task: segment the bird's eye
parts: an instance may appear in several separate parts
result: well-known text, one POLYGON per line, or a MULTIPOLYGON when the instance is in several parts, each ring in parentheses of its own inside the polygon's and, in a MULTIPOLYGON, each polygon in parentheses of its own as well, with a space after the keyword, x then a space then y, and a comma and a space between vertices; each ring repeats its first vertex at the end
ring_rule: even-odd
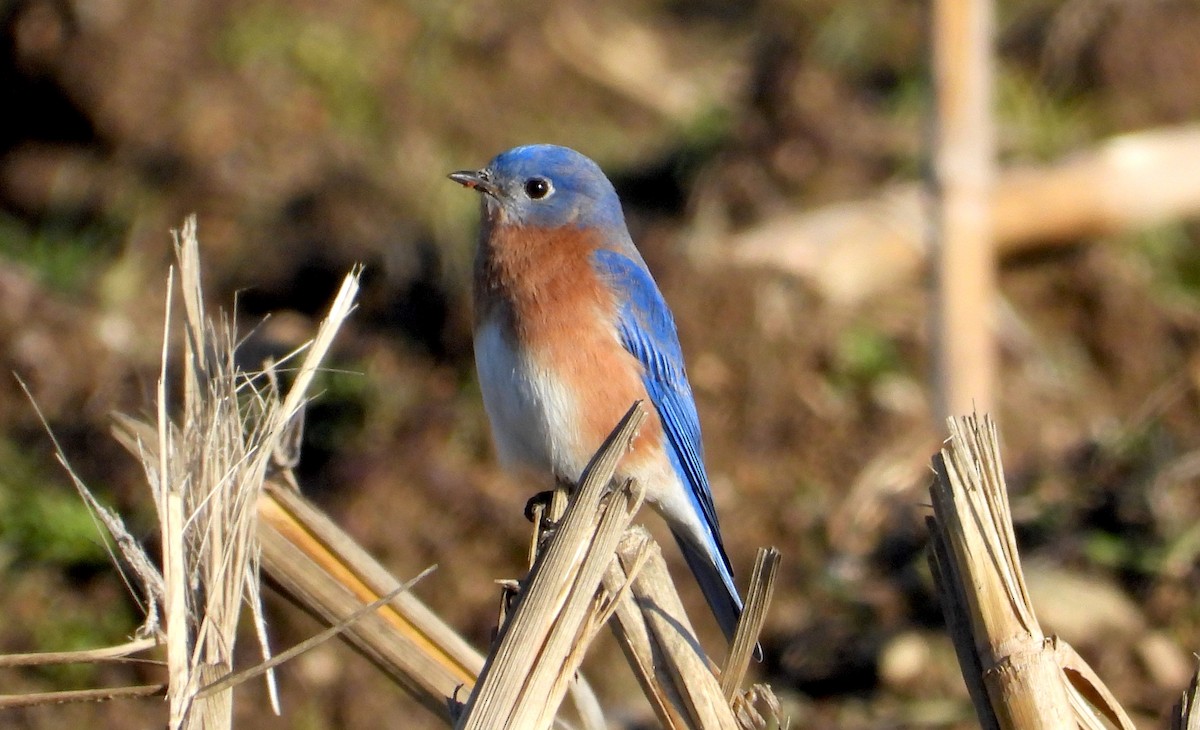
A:
POLYGON ((531 178, 525 182, 524 191, 530 199, 537 200, 544 198, 551 193, 552 187, 549 181, 543 178, 531 178))

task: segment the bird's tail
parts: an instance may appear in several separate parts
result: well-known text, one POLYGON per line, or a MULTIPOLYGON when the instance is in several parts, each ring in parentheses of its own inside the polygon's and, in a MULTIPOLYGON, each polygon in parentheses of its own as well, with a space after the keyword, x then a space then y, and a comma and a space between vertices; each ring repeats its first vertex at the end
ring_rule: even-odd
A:
POLYGON ((708 549, 698 546, 692 541, 675 533, 675 537, 688 566, 696 579, 721 629, 728 640, 732 640, 742 613, 743 602, 734 584, 732 572, 727 559, 718 546, 708 549))

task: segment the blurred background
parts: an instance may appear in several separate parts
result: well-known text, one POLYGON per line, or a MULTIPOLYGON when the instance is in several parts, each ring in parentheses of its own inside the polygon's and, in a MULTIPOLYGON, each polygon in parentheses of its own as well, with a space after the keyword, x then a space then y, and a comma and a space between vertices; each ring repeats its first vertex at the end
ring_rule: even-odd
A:
MULTIPOLYGON (((733 564, 745 576, 758 546, 778 545, 784 560, 757 678, 776 687, 796 728, 975 727, 925 562, 928 461, 944 436, 929 403, 928 297, 921 275, 868 253, 852 264, 882 281, 851 296, 818 275, 735 258, 737 241, 827 215, 921 179, 929 98, 927 4, 910 0, 619 0, 612 2, 305 0, 9 0, 0 4, 0 546, 0 653, 65 650, 119 643, 141 621, 14 373, 24 381, 77 471, 149 541, 154 533, 153 507, 137 466, 108 435, 113 410, 143 414, 153 402, 171 231, 196 211, 210 305, 238 313, 248 367, 305 341, 345 272, 357 261, 367 264, 362 305, 340 337, 309 418, 300 477, 305 490, 401 578, 438 564, 416 592, 480 647, 486 647, 497 613, 497 580, 522 573, 529 527, 521 513, 526 497, 545 486, 517 483, 501 473, 492 454, 470 349, 469 275, 479 202, 444 177, 516 144, 545 141, 573 146, 597 160, 617 183, 634 234, 676 315, 701 418, 718 511, 733 564)), ((998 417, 1018 534, 1034 599, 1047 628, 1075 644, 1137 720, 1159 724, 1189 677, 1199 645, 1200 457, 1200 225, 1169 216, 1150 225, 1085 227, 1027 243, 1000 258, 998 417)), ((1114 135, 1186 124, 1200 116, 1200 5, 1190 0, 1011 0, 997 3, 995 118, 999 167, 1032 170, 1079 157, 1114 135)), ((354 728, 439 726, 361 658, 335 641, 282 668, 283 718, 271 717, 260 685, 239 691, 235 717, 243 728, 354 728)), ((0 726, 25 728, 161 726, 166 710, 156 699, 0 713, 0 726)), ((605 636, 584 666, 613 720, 637 728, 653 720, 614 643, 605 636)), ((119 665, 3 672, 0 689, 13 693, 158 681, 159 669, 119 665)), ((290 646, 319 626, 275 596, 267 605, 275 646, 290 646)), ((679 586, 714 654, 718 635, 689 579, 679 586)))

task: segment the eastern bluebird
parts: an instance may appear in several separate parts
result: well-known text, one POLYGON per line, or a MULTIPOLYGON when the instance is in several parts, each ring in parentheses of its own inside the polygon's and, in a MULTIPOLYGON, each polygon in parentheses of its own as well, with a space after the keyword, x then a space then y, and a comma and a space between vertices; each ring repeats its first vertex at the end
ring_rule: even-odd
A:
POLYGON ((628 232, 617 192, 596 163, 570 148, 536 144, 504 151, 481 170, 453 172, 449 178, 482 194, 482 225, 474 267, 474 352, 484 402, 500 458, 506 465, 530 467, 575 484, 592 455, 635 400, 649 401, 654 408, 618 471, 618 478, 635 477, 644 487, 647 499, 668 523, 723 632, 731 638, 743 607, 723 545, 703 459, 699 422, 672 314, 628 232))

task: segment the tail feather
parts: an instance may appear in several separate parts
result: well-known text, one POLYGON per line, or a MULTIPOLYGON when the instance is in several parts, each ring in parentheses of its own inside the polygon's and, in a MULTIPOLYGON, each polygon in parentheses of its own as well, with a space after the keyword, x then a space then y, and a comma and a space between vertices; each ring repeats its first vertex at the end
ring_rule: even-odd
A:
MULTIPOLYGON (((744 605, 734 583, 732 574, 728 561, 723 552, 718 548, 715 553, 703 549, 678 534, 673 533, 682 553, 726 639, 731 642, 740 620, 744 605)), ((756 644, 754 650, 754 659, 759 662, 763 661, 764 655, 761 644, 756 644)))
POLYGON ((719 626, 728 640, 732 640, 742 613, 743 603, 733 582, 733 578, 723 555, 715 555, 697 546, 691 541, 678 535, 674 535, 684 557, 716 619, 719 626))

